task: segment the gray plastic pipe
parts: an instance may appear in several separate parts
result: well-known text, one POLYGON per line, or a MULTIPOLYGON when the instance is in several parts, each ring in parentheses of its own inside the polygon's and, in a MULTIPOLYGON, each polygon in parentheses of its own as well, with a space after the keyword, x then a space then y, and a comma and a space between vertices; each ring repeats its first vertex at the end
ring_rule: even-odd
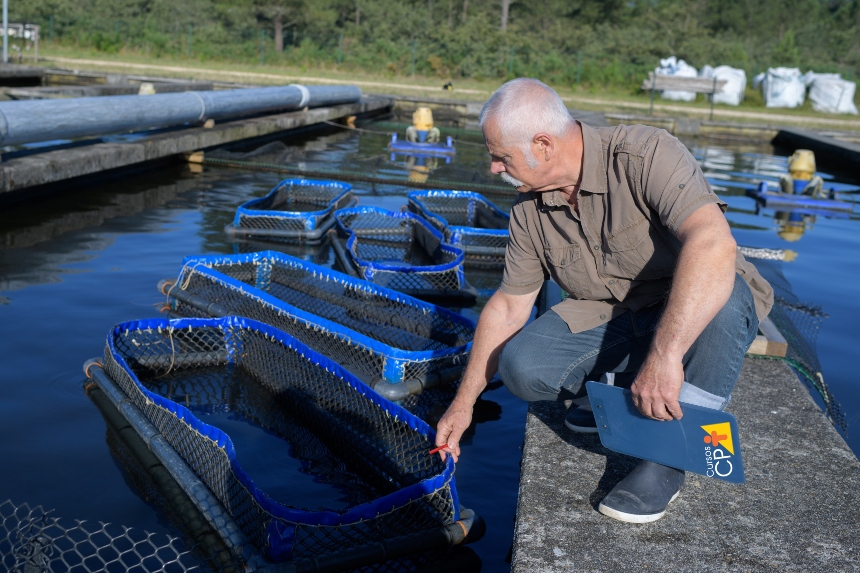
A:
POLYGON ((325 106, 357 102, 361 97, 361 89, 355 86, 305 86, 294 84, 286 86, 215 91, 195 91, 147 95, 112 96, 0 102, 0 146, 100 135, 169 127, 190 123, 195 124, 209 119, 218 120, 273 111, 325 106))

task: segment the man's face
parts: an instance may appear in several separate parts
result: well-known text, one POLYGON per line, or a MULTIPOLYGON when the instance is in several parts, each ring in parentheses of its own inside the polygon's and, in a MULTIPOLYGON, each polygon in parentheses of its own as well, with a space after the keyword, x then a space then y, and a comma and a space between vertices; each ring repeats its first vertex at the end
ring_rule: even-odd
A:
POLYGON ((520 192, 528 192, 540 187, 538 183, 539 175, 538 171, 529 167, 522 149, 502 141, 495 121, 489 120, 484 125, 484 135, 491 162, 490 169, 492 173, 499 174, 504 181, 512 185, 520 192))

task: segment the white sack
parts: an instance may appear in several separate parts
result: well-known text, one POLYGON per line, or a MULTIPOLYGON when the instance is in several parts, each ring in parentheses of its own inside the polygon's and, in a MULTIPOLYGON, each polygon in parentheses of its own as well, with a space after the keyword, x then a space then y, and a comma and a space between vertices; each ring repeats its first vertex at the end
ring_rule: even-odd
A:
POLYGON ((743 100, 744 92, 746 85, 746 75, 744 70, 733 68, 729 66, 719 66, 716 68, 706 65, 699 71, 699 77, 706 78, 717 78, 717 80, 725 80, 726 82, 722 89, 714 95, 714 103, 721 103, 736 106, 743 100))
MULTIPOLYGON (((660 75, 697 78, 697 70, 693 67, 689 65, 683 60, 677 60, 675 56, 671 56, 668 58, 660 60, 660 67, 655 69, 655 74, 660 75)), ((695 92, 671 90, 663 90, 661 96, 664 99, 682 101, 694 101, 696 96, 695 92)))
POLYGON ((798 68, 769 68, 762 84, 763 96, 767 108, 794 108, 803 104, 805 96, 805 84, 798 68))
POLYGON ((809 87, 809 96, 814 110, 818 112, 852 114, 857 115, 858 111, 854 103, 856 83, 842 79, 840 74, 817 74, 811 71, 804 74, 803 78, 809 87))

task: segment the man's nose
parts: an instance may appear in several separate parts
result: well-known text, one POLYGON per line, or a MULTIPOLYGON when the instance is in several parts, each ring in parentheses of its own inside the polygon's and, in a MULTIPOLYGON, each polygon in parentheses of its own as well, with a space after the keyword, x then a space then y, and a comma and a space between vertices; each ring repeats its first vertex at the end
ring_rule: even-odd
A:
POLYGON ((490 171, 494 174, 498 174, 505 171, 504 167, 504 163, 500 161, 491 161, 490 171))

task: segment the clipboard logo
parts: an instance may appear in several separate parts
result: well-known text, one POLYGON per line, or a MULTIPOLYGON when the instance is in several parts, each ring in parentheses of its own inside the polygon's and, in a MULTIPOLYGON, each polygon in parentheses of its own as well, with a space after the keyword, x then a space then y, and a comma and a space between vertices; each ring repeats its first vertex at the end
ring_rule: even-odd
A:
POLYGON ((711 477, 718 476, 724 478, 730 475, 734 469, 731 459, 734 455, 734 448, 732 437, 731 426, 729 422, 700 426, 706 433, 703 440, 705 444, 706 476, 711 477))

